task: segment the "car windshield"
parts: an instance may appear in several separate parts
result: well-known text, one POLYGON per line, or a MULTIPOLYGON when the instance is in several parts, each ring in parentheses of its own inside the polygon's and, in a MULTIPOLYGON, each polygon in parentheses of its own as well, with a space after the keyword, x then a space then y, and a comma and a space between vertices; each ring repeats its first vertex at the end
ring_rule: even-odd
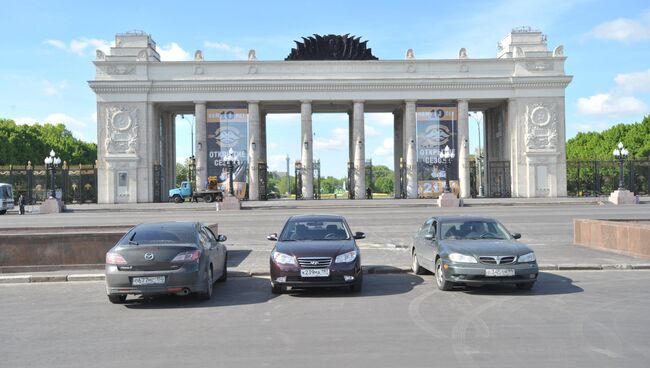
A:
POLYGON ((303 220, 289 221, 285 226, 279 240, 284 241, 307 240, 345 240, 350 239, 350 235, 345 225, 342 220, 333 219, 331 220, 319 220, 315 221, 311 220, 303 220))
POLYGON ((168 225, 160 224, 155 224, 138 226, 128 232, 124 238, 120 241, 120 245, 128 246, 148 244, 164 245, 187 244, 197 244, 197 234, 194 227, 185 225, 173 224, 168 225))
POLYGON ((475 239, 510 239, 510 235, 503 225, 493 220, 454 220, 450 221, 441 222, 441 239, 446 240, 475 239))

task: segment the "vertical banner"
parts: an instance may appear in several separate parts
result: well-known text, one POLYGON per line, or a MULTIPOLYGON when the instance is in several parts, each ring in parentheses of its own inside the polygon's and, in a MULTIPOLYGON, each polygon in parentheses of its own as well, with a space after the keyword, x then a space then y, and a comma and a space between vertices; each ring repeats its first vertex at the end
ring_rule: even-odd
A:
POLYGON ((459 190, 458 175, 457 125, 457 106, 453 104, 441 104, 437 105, 417 105, 416 110, 416 132, 417 166, 418 196, 422 198, 437 198, 443 191, 446 177, 449 176, 451 191, 458 194, 459 190), (440 163, 439 152, 447 146, 457 154, 449 167, 449 172, 445 171, 445 166, 440 163))
POLYGON ((244 108, 207 108, 207 160, 208 188, 218 188, 227 192, 229 188, 229 177, 228 166, 225 159, 232 148, 235 159, 235 163, 233 171, 233 183, 235 195, 242 200, 246 194, 248 128, 248 110, 244 108))

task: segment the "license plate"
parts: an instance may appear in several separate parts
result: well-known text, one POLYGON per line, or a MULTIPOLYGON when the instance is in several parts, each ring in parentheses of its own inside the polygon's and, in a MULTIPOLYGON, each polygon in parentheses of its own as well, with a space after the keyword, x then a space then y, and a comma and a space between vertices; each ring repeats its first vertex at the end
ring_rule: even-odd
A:
POLYGON ((502 277, 515 276, 515 270, 513 269, 486 269, 485 272, 485 276, 502 277))
POLYGON ((157 276, 153 277, 134 277, 132 280, 132 285, 135 286, 153 285, 157 285, 164 284, 165 282, 165 276, 157 276))
POLYGON ((329 277, 330 273, 330 271, 327 267, 323 269, 301 269, 301 277, 329 277))

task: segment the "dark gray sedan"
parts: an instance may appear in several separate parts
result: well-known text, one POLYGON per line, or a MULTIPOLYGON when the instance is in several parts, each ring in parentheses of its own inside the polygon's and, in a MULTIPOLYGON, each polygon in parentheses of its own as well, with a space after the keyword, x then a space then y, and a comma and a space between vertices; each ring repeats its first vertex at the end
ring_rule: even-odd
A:
POLYGON ((538 267, 534 252, 527 246, 516 241, 521 235, 511 233, 500 223, 494 219, 485 217, 442 216, 428 218, 415 235, 411 248, 412 256, 412 269, 415 274, 422 274, 427 270, 434 273, 438 289, 449 290, 455 285, 475 285, 508 283, 515 284, 519 289, 527 290, 533 287, 538 275, 538 267))
POLYGON ((215 235, 210 228, 201 223, 193 222, 167 222, 152 224, 141 224, 128 231, 106 255, 106 287, 108 298, 112 303, 124 303, 128 294, 143 295, 171 294, 186 295, 194 293, 201 299, 210 299, 212 295, 213 283, 217 281, 225 281, 227 277, 227 251, 223 243, 227 238, 223 235, 215 235))

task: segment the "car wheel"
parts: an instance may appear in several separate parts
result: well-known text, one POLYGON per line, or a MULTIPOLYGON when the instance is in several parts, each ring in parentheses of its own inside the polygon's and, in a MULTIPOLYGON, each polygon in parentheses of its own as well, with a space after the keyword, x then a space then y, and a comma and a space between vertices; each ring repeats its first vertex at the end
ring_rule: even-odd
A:
POLYGON ((116 304, 121 304, 125 303, 127 296, 125 295, 118 295, 112 294, 114 295, 108 295, 108 298, 111 303, 116 304))
POLYGON ((358 293, 361 292, 363 283, 363 279, 362 276, 356 280, 354 284, 350 285, 350 291, 354 293, 358 293))
POLYGON ((533 287, 535 283, 536 282, 527 282, 523 283, 517 283, 516 286, 519 290, 531 290, 533 287))
POLYGON ((214 199, 212 195, 211 194, 207 194, 203 196, 204 201, 207 203, 212 203, 214 199))
POLYGON ((440 258, 439 257, 436 261, 435 266, 436 266, 435 270, 435 277, 437 286, 440 290, 447 291, 452 289, 453 287, 453 283, 445 280, 444 277, 442 262, 440 258))
POLYGON ((277 284, 273 283, 272 286, 272 293, 275 294, 281 294, 285 292, 286 290, 286 286, 284 286, 277 284))
POLYGON ((5 215, 7 211, 8 210, 0 210, 0 215, 5 215))
POLYGON ((219 282, 225 282, 227 279, 227 253, 226 256, 224 258, 223 268, 223 272, 221 276, 216 280, 219 282))
POLYGON ((415 249, 412 254, 412 272, 417 275, 421 275, 425 273, 424 269, 421 267, 417 258, 417 253, 416 255, 415 249))
POLYGON ((181 203, 183 202, 183 198, 178 195, 176 195, 173 197, 173 201, 176 203, 181 203))
POLYGON ((212 295, 213 287, 213 272, 210 268, 208 277, 206 279, 206 290, 201 292, 197 293, 197 296, 199 300, 207 300, 211 299, 212 295))

